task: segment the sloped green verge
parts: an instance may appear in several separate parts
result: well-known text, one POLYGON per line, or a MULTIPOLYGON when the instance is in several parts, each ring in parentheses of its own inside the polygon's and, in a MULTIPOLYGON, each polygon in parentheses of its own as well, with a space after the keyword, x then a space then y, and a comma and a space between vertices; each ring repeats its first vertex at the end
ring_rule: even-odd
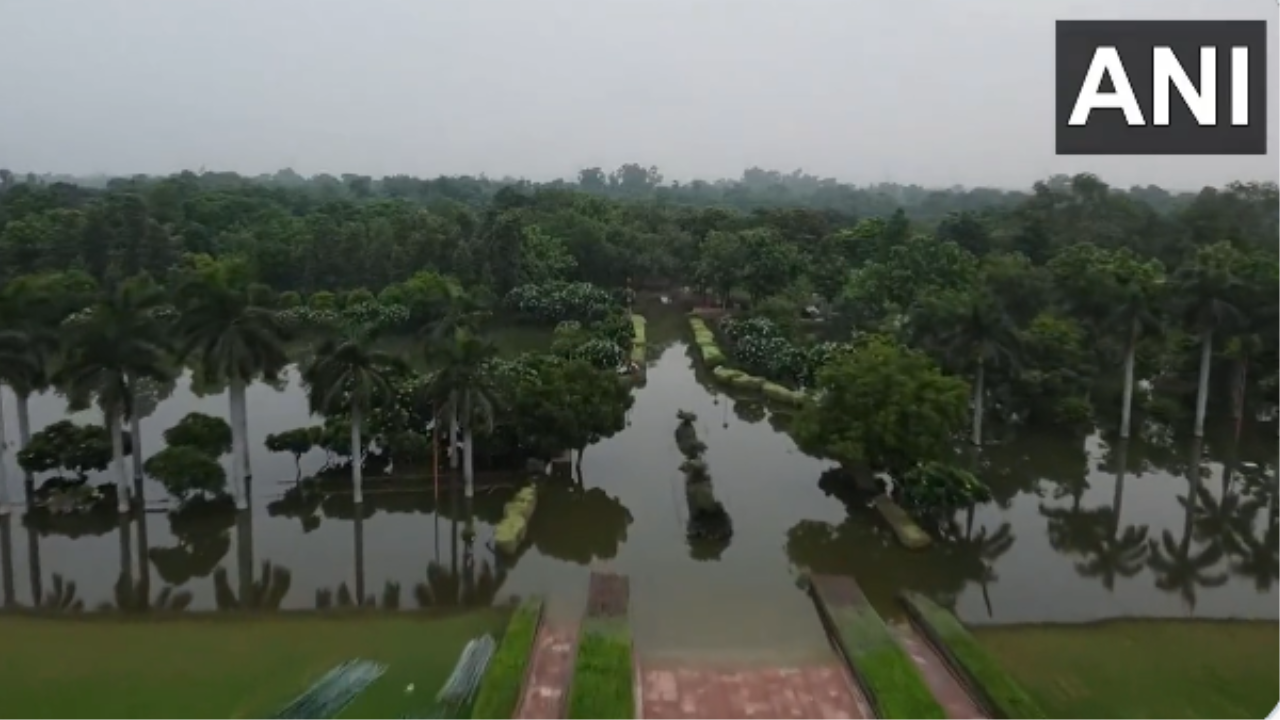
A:
POLYGON ((825 626, 879 718, 894 719, 941 719, 947 716, 929 689, 917 668, 853 580, 847 577, 814 575, 807 578, 809 590, 825 626))
POLYGON ((528 598, 516 609, 511 618, 481 683, 472 711, 472 718, 512 719, 519 703, 543 610, 543 601, 539 598, 528 598))
POLYGON ((952 613, 925 597, 915 593, 905 592, 900 597, 909 614, 927 639, 964 682, 979 702, 1000 718, 1046 718, 1045 713, 1027 693, 977 641, 952 613))

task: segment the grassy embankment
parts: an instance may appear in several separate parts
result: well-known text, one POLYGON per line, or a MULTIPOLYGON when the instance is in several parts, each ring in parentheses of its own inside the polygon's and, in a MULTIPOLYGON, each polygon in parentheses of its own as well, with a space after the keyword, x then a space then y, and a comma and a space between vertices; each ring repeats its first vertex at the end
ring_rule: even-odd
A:
POLYGON ((1051 717, 1064 718, 1208 718, 1265 717, 1276 704, 1280 661, 1280 625, 1273 621, 1233 621, 1133 619, 1069 625, 1030 625, 975 628, 972 632, 985 649, 1015 678, 1051 717))
POLYGON ((509 610, 489 609, 444 617, 366 616, 347 618, 301 617, 177 619, 151 622, 107 619, 61 620, 10 617, 0 618, 0 634, 9 650, 0 678, 5 717, 113 718, 269 717, 337 664, 358 657, 387 665, 387 671, 345 710, 343 717, 401 717, 429 707, 468 641, 486 633, 501 636, 509 610))

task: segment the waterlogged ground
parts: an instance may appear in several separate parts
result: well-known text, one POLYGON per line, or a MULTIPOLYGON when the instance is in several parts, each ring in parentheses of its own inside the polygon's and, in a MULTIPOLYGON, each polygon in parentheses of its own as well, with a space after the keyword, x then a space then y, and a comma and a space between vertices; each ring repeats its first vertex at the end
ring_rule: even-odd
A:
MULTIPOLYGON (((487 545, 503 501, 501 489, 476 498, 477 537, 470 545, 460 537, 465 508, 433 497, 429 478, 416 493, 370 494, 359 520, 348 498, 336 493, 304 504, 280 500, 298 475, 292 457, 268 453, 262 445, 265 435, 311 422, 295 373, 278 389, 259 384, 248 395, 254 481, 252 512, 217 523, 172 521, 162 508, 121 525, 111 517, 75 537, 30 528, 19 511, 0 523, 0 599, 5 607, 41 605, 84 609, 165 605, 196 610, 245 607, 308 611, 364 602, 389 609, 490 602, 513 594, 546 593, 556 612, 579 612, 590 566, 605 566, 630 575, 636 642, 647 653, 732 650, 736 656, 824 653, 827 649, 811 606, 796 586, 797 569, 853 574, 883 612, 892 611, 892 593, 908 587, 954 603, 963 620, 976 623, 1075 621, 1121 616, 1277 618, 1275 496, 1250 494, 1274 481, 1277 450, 1275 426, 1246 427, 1240 442, 1217 428, 1200 448, 1200 489, 1186 511, 1194 447, 1190 442, 1110 448, 1101 438, 1031 437, 984 450, 980 462, 998 500, 959 517, 934 549, 913 553, 900 549, 862 502, 837 498, 827 463, 802 455, 763 407, 718 395, 700 382, 681 336, 682 316, 672 313, 650 317, 651 362, 624 432, 586 450, 580 489, 568 484, 543 498, 525 551, 513 561, 498 561, 487 545), (717 494, 733 517, 736 534, 725 548, 690 548, 684 538, 685 506, 674 436, 677 409, 695 411, 717 494)), ((196 397, 186 378, 143 424, 143 448, 159 448, 161 431, 188 412, 226 413, 225 394, 196 397)), ((49 395, 31 403, 35 429, 65 417, 65 402, 49 395)), ((302 459, 304 475, 324 463, 319 451, 302 459)), ((163 489, 148 483, 147 500, 163 503, 163 489)), ((4 396, 8 424, 14 428, 12 395, 4 396)), ((97 420, 92 410, 74 419, 97 420)))

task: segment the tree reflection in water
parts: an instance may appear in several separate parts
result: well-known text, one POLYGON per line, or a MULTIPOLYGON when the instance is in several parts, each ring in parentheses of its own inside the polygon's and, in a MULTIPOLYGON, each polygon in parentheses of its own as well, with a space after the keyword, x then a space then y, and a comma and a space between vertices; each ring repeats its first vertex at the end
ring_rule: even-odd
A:
POLYGON ((13 561, 12 530, 11 517, 3 514, 0 518, 0 596, 4 608, 9 609, 17 606, 13 561))
POLYGON ((254 564, 252 523, 251 511, 238 511, 236 518, 237 544, 238 592, 232 590, 228 573, 224 567, 218 567, 213 574, 215 604, 218 610, 278 611, 291 587, 292 575, 289 570, 268 560, 262 562, 256 579, 253 572, 254 564))
POLYGON ((1229 578, 1227 572, 1210 572, 1224 558, 1224 548, 1218 543, 1208 543, 1195 552, 1192 547, 1194 523, 1202 480, 1202 441, 1198 438, 1193 441, 1187 477, 1189 484, 1187 493, 1177 499, 1185 507, 1183 528, 1180 540, 1169 530, 1162 531, 1160 540, 1153 539, 1149 541, 1151 553, 1147 564, 1156 575, 1155 585, 1162 590, 1179 594, 1190 614, 1194 612, 1198 588, 1210 588, 1224 586, 1229 578))
POLYGON ((230 530, 235 526, 236 513, 228 500, 213 501, 196 501, 168 514, 170 530, 177 542, 175 546, 149 548, 148 557, 162 580, 171 585, 179 586, 184 585, 193 579, 209 577, 222 561, 231 548, 230 530))
POLYGON ((1080 548, 1085 560, 1075 563, 1075 569, 1083 577, 1100 580, 1106 590, 1113 591, 1117 577, 1133 578, 1144 569, 1148 553, 1149 526, 1123 526, 1121 522, 1125 480, 1129 459, 1129 440, 1120 440, 1114 448, 1116 455, 1113 461, 1116 474, 1112 506, 1088 511, 1089 519, 1082 522, 1090 529, 1080 548))

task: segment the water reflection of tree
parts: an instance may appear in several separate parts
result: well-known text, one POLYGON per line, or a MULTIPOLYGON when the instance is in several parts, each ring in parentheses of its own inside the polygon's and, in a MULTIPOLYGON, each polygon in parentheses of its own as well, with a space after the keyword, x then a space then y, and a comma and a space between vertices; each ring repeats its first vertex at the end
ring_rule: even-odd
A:
POLYGON ((1227 572, 1211 572, 1224 558, 1224 547, 1218 543, 1207 543, 1197 551, 1193 551, 1194 523, 1202 488, 1201 465, 1201 442, 1198 438, 1192 445, 1188 474, 1188 492, 1177 500, 1185 508, 1183 529, 1180 539, 1168 530, 1163 531, 1160 540, 1149 540, 1150 554, 1148 564, 1156 576, 1155 585, 1162 590, 1179 594, 1190 611, 1194 611, 1198 588, 1220 587, 1229 580, 1227 572))
POLYGON ((1128 468, 1128 441, 1121 440, 1116 447, 1116 454, 1113 459, 1116 475, 1112 506, 1088 511, 1090 517, 1083 524, 1090 529, 1080 544, 1080 550, 1086 559, 1074 565, 1081 577, 1100 579, 1106 590, 1113 590, 1117 577, 1133 578, 1144 568, 1148 553, 1149 526, 1123 526, 1121 522, 1126 472, 1128 468))
MULTIPOLYGON (((145 612, 153 609, 168 612, 181 612, 189 606, 193 599, 192 594, 169 585, 162 587, 152 599, 150 590, 149 571, 144 555, 139 558, 139 576, 134 578, 133 557, 131 546, 134 515, 119 516, 120 569, 113 587, 113 602, 103 602, 98 609, 102 611, 145 612)), ((137 519, 139 523, 140 544, 145 546, 145 514, 139 513, 137 519)))
POLYGON ((219 610, 244 610, 275 611, 279 609, 291 586, 291 572, 286 568, 263 560, 258 577, 254 577, 254 548, 252 514, 248 510, 236 513, 236 527, 237 563, 239 586, 238 592, 232 589, 226 569, 220 566, 213 573, 215 603, 219 610))
POLYGON ((148 550, 148 556, 162 580, 171 585, 183 585, 195 578, 209 577, 228 552, 231 544, 230 531, 235 524, 236 514, 223 508, 214 509, 190 504, 182 509, 168 514, 170 530, 178 544, 170 547, 153 547, 148 550))
POLYGON ((628 528, 633 520, 631 513, 619 500, 598 487, 587 488, 580 483, 565 483, 549 482, 544 485, 538 498, 538 506, 529 529, 528 542, 542 554, 558 559, 585 565, 595 560, 608 560, 617 556, 620 546, 626 541, 628 528))
POLYGON ((1084 441, 1078 436, 1029 431, 1015 441, 985 447, 970 461, 976 465, 975 473, 990 487, 995 504, 1004 509, 1009 509, 1016 497, 1023 494, 1043 495, 1047 483, 1056 497, 1079 497, 1088 489, 1089 457, 1084 441))
POLYGON ((935 547, 926 553, 903 549, 881 520, 865 509, 860 509, 840 524, 804 520, 788 530, 786 549, 792 565, 816 573, 854 576, 876 605, 891 607, 895 593, 905 590, 920 592, 950 607, 970 584, 980 584, 991 614, 988 587, 998 579, 993 570, 996 561, 1012 548, 1014 541, 1009 525, 1003 524, 993 531, 985 527, 974 530, 970 523, 963 531, 953 522, 942 527, 935 547))

